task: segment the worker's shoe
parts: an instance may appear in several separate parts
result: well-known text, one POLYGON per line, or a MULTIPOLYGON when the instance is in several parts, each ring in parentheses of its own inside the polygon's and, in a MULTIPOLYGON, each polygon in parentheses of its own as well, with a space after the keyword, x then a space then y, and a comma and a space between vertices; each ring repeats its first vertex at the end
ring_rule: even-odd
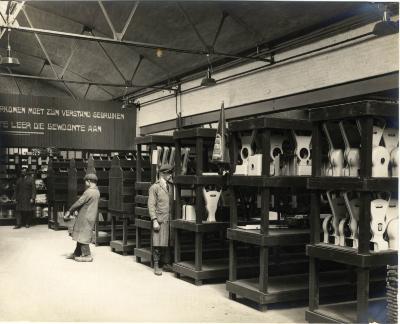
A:
POLYGON ((169 264, 164 264, 162 269, 164 270, 162 271, 169 272, 173 272, 172 266, 169 264))
POLYGON ((159 266, 158 262, 154 262, 154 274, 159 276, 162 275, 162 271, 160 267, 159 266))
POLYGON ((25 227, 28 228, 31 226, 28 224, 26 224, 25 227))
POLYGON ((22 227, 19 225, 17 225, 12 228, 14 229, 18 229, 22 227))
POLYGON ((75 259, 77 256, 73 253, 68 255, 67 254, 66 259, 75 259))
POLYGON ((80 257, 75 257, 74 260, 80 262, 91 262, 93 261, 93 257, 89 256, 78 256, 80 257))

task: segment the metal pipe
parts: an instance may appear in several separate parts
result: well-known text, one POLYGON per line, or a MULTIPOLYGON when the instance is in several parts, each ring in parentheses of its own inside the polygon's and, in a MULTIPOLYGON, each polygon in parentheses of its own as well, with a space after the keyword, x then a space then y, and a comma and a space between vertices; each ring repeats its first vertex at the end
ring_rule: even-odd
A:
MULTIPOLYGON (((27 27, 19 26, 10 26, 6 24, 0 24, 0 28, 1 27, 28 33, 35 33, 41 35, 46 35, 74 39, 106 43, 114 44, 123 45, 130 47, 136 47, 150 49, 159 49, 167 51, 180 53, 184 54, 201 55, 207 55, 209 51, 187 49, 164 46, 164 45, 123 40, 117 40, 106 37, 91 36, 65 32, 48 30, 44 29, 27 27)), ((261 58, 232 54, 221 52, 216 51, 211 54, 218 56, 256 61, 269 62, 269 60, 261 58)))
MULTIPOLYGON (((308 55, 316 53, 320 51, 324 50, 341 45, 360 39, 364 38, 368 36, 373 36, 373 32, 371 32, 360 35, 322 47, 312 50, 298 54, 294 55, 284 59, 278 60, 274 63, 274 65, 283 63, 308 55)), ((253 73, 260 70, 265 69, 273 64, 268 64, 270 65, 265 65, 248 70, 237 73, 217 80, 217 84, 251 73, 253 73)), ((168 95, 162 97, 143 102, 141 102, 141 108, 149 104, 163 100, 168 99, 172 96, 168 95)), ((197 89, 202 88, 202 86, 198 85, 181 91, 182 94, 190 92, 197 89)), ((140 95, 135 98, 142 98, 140 95)))

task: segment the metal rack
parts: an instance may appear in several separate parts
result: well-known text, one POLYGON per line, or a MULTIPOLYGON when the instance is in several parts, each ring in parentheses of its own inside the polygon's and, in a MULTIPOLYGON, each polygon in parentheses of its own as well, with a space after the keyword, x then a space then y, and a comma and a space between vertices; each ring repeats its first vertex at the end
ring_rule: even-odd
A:
MULTIPOLYGON (((273 194, 276 201, 284 188, 291 188, 291 194, 303 193, 306 186, 308 176, 292 175, 284 174, 279 161, 275 162, 270 152, 275 152, 275 148, 279 149, 279 155, 283 156, 282 142, 278 145, 275 139, 277 130, 282 141, 282 132, 288 136, 293 131, 302 131, 311 135, 311 124, 304 120, 291 120, 263 117, 228 123, 231 134, 232 168, 229 183, 231 201, 230 216, 230 225, 227 233, 230 248, 229 279, 226 284, 230 299, 236 300, 237 295, 256 302, 261 310, 265 310, 270 303, 306 299, 308 292, 306 270, 308 264, 303 253, 291 253, 291 248, 305 245, 309 240, 309 228, 298 228, 282 227, 280 219, 281 215, 278 209, 276 224, 270 220, 270 212, 272 208, 271 194, 273 194), (248 191, 252 189, 258 190, 260 194, 260 216, 258 229, 248 229, 239 226, 252 223, 238 212, 238 190, 244 188, 248 191), (257 147, 253 154, 262 154, 261 164, 256 167, 262 171, 257 175, 243 175, 235 174, 237 169, 244 167, 237 167, 240 154, 243 158, 243 149, 252 150, 252 144, 245 138, 240 138, 240 134, 244 133, 257 139, 257 147), (259 256, 253 261, 258 269, 258 277, 247 278, 237 273, 243 263, 238 256, 238 248, 244 243, 257 246, 259 250, 259 256), (239 154, 239 142, 242 142, 242 153, 239 154)), ((338 274, 334 273, 326 278, 326 287, 332 286, 338 274)), ((256 204, 256 200, 251 203, 256 204)))
POLYGON ((65 230, 68 228, 59 224, 58 216, 60 212, 64 212, 65 207, 68 201, 68 169, 70 165, 68 160, 54 160, 50 158, 48 167, 47 176, 48 197, 49 207, 49 214, 48 227, 54 230, 65 230))
POLYGON ((136 137, 135 142, 137 153, 136 167, 137 171, 135 188, 136 192, 135 201, 136 205, 135 207, 136 245, 134 252, 137 262, 141 263, 143 259, 150 261, 150 265, 152 266, 152 241, 151 237, 152 227, 152 223, 150 219, 147 206, 148 192, 151 185, 157 180, 158 154, 152 153, 157 151, 157 147, 161 146, 171 148, 175 145, 172 136, 156 135, 149 135, 142 137, 136 137))
POLYGON ((136 160, 133 158, 129 160, 127 159, 121 159, 117 156, 114 156, 112 160, 109 176, 109 193, 108 210, 111 217, 111 239, 110 246, 112 251, 117 252, 121 252, 125 255, 134 251, 135 245, 134 234, 135 236, 134 217, 135 219, 134 208, 135 186, 136 176, 135 172, 136 166, 136 160), (117 240, 117 223, 122 221, 122 240, 117 240))
POLYGON ((190 148, 191 152, 196 156, 191 168, 184 165, 181 153, 175 155, 175 173, 174 182, 176 186, 176 198, 174 218, 171 222, 171 226, 174 230, 174 257, 173 270, 177 277, 184 276, 194 279, 195 285, 201 285, 206 279, 225 279, 228 274, 227 248, 224 234, 229 223, 223 219, 210 222, 205 221, 205 202, 203 196, 203 187, 209 185, 225 186, 226 178, 215 174, 216 168, 210 163, 209 154, 214 142, 216 134, 216 129, 197 128, 174 132, 175 151, 180 153, 182 148, 190 148), (182 219, 182 189, 189 189, 194 191, 195 203, 195 220, 188 220, 182 219), (204 172, 214 171, 212 175, 205 175, 204 172), (193 169, 195 174, 187 174, 192 170, 186 170, 193 169), (192 238, 191 242, 187 242, 188 236, 192 238))
MULTIPOLYGON (((372 298, 372 287, 378 283, 377 293, 384 292, 384 278, 376 278, 371 271, 375 268, 383 268, 387 265, 397 264, 397 250, 386 249, 379 251, 371 251, 370 244, 371 222, 371 203, 375 192, 390 192, 397 195, 398 187, 398 177, 373 177, 373 155, 374 145, 373 140, 374 120, 383 118, 388 123, 395 123, 392 127, 396 125, 398 118, 398 104, 375 101, 362 101, 317 109, 310 111, 310 118, 313 124, 312 163, 313 176, 308 180, 308 188, 312 190, 311 235, 311 242, 307 247, 307 254, 310 260, 309 287, 309 308, 306 312, 306 320, 310 322, 365 323, 373 321, 384 322, 385 318, 376 318, 376 314, 372 314, 372 310, 381 309, 383 314, 385 313, 385 299, 372 298), (320 193, 327 190, 335 190, 343 192, 357 192, 360 200, 359 208, 358 231, 358 247, 334 244, 325 238, 321 241, 320 209, 321 205, 320 193), (360 159, 358 176, 323 176, 323 129, 326 122, 339 122, 344 120, 351 121, 358 120, 360 135, 360 159), (322 260, 330 260, 356 268, 356 301, 324 305, 320 305, 321 284, 319 267, 322 260)), ((378 162, 387 163, 382 160, 378 162)))

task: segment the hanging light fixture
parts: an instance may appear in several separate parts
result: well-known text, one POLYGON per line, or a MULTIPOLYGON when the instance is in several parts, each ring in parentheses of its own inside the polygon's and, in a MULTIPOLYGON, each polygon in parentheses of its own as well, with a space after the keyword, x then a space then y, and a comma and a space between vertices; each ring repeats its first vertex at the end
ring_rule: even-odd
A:
POLYGON ((2 58, 1 61, 1 65, 7 67, 16 67, 20 65, 19 59, 11 56, 10 36, 10 34, 11 30, 9 28, 8 30, 8 35, 7 52, 7 56, 2 58))
POLYGON ((383 13, 383 18, 381 22, 376 23, 372 32, 374 34, 378 36, 384 36, 392 34, 398 33, 399 29, 399 26, 397 22, 391 21, 386 6, 383 13))
POLYGON ((210 60, 210 54, 207 54, 206 57, 207 57, 208 67, 205 78, 203 78, 201 82, 201 86, 207 87, 214 86, 216 85, 216 81, 213 77, 212 79, 212 66, 210 60))
POLYGON ((201 86, 207 87, 214 86, 216 85, 216 81, 212 76, 211 68, 209 66, 205 77, 206 78, 203 78, 201 82, 201 86))
POLYGON ((140 103, 139 101, 135 102, 133 98, 129 98, 124 101, 121 107, 122 110, 133 108, 140 110, 140 103))

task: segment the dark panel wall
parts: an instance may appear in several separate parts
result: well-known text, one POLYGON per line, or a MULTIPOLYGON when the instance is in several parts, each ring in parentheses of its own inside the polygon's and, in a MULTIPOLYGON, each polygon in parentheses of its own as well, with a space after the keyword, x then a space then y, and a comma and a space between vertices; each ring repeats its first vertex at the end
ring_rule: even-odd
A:
POLYGON ((134 142, 136 126, 136 109, 121 110, 121 104, 113 102, 90 101, 80 100, 75 101, 69 98, 59 98, 13 95, 0 94, 0 147, 55 147, 69 149, 118 150, 130 150, 134 148, 134 142))

